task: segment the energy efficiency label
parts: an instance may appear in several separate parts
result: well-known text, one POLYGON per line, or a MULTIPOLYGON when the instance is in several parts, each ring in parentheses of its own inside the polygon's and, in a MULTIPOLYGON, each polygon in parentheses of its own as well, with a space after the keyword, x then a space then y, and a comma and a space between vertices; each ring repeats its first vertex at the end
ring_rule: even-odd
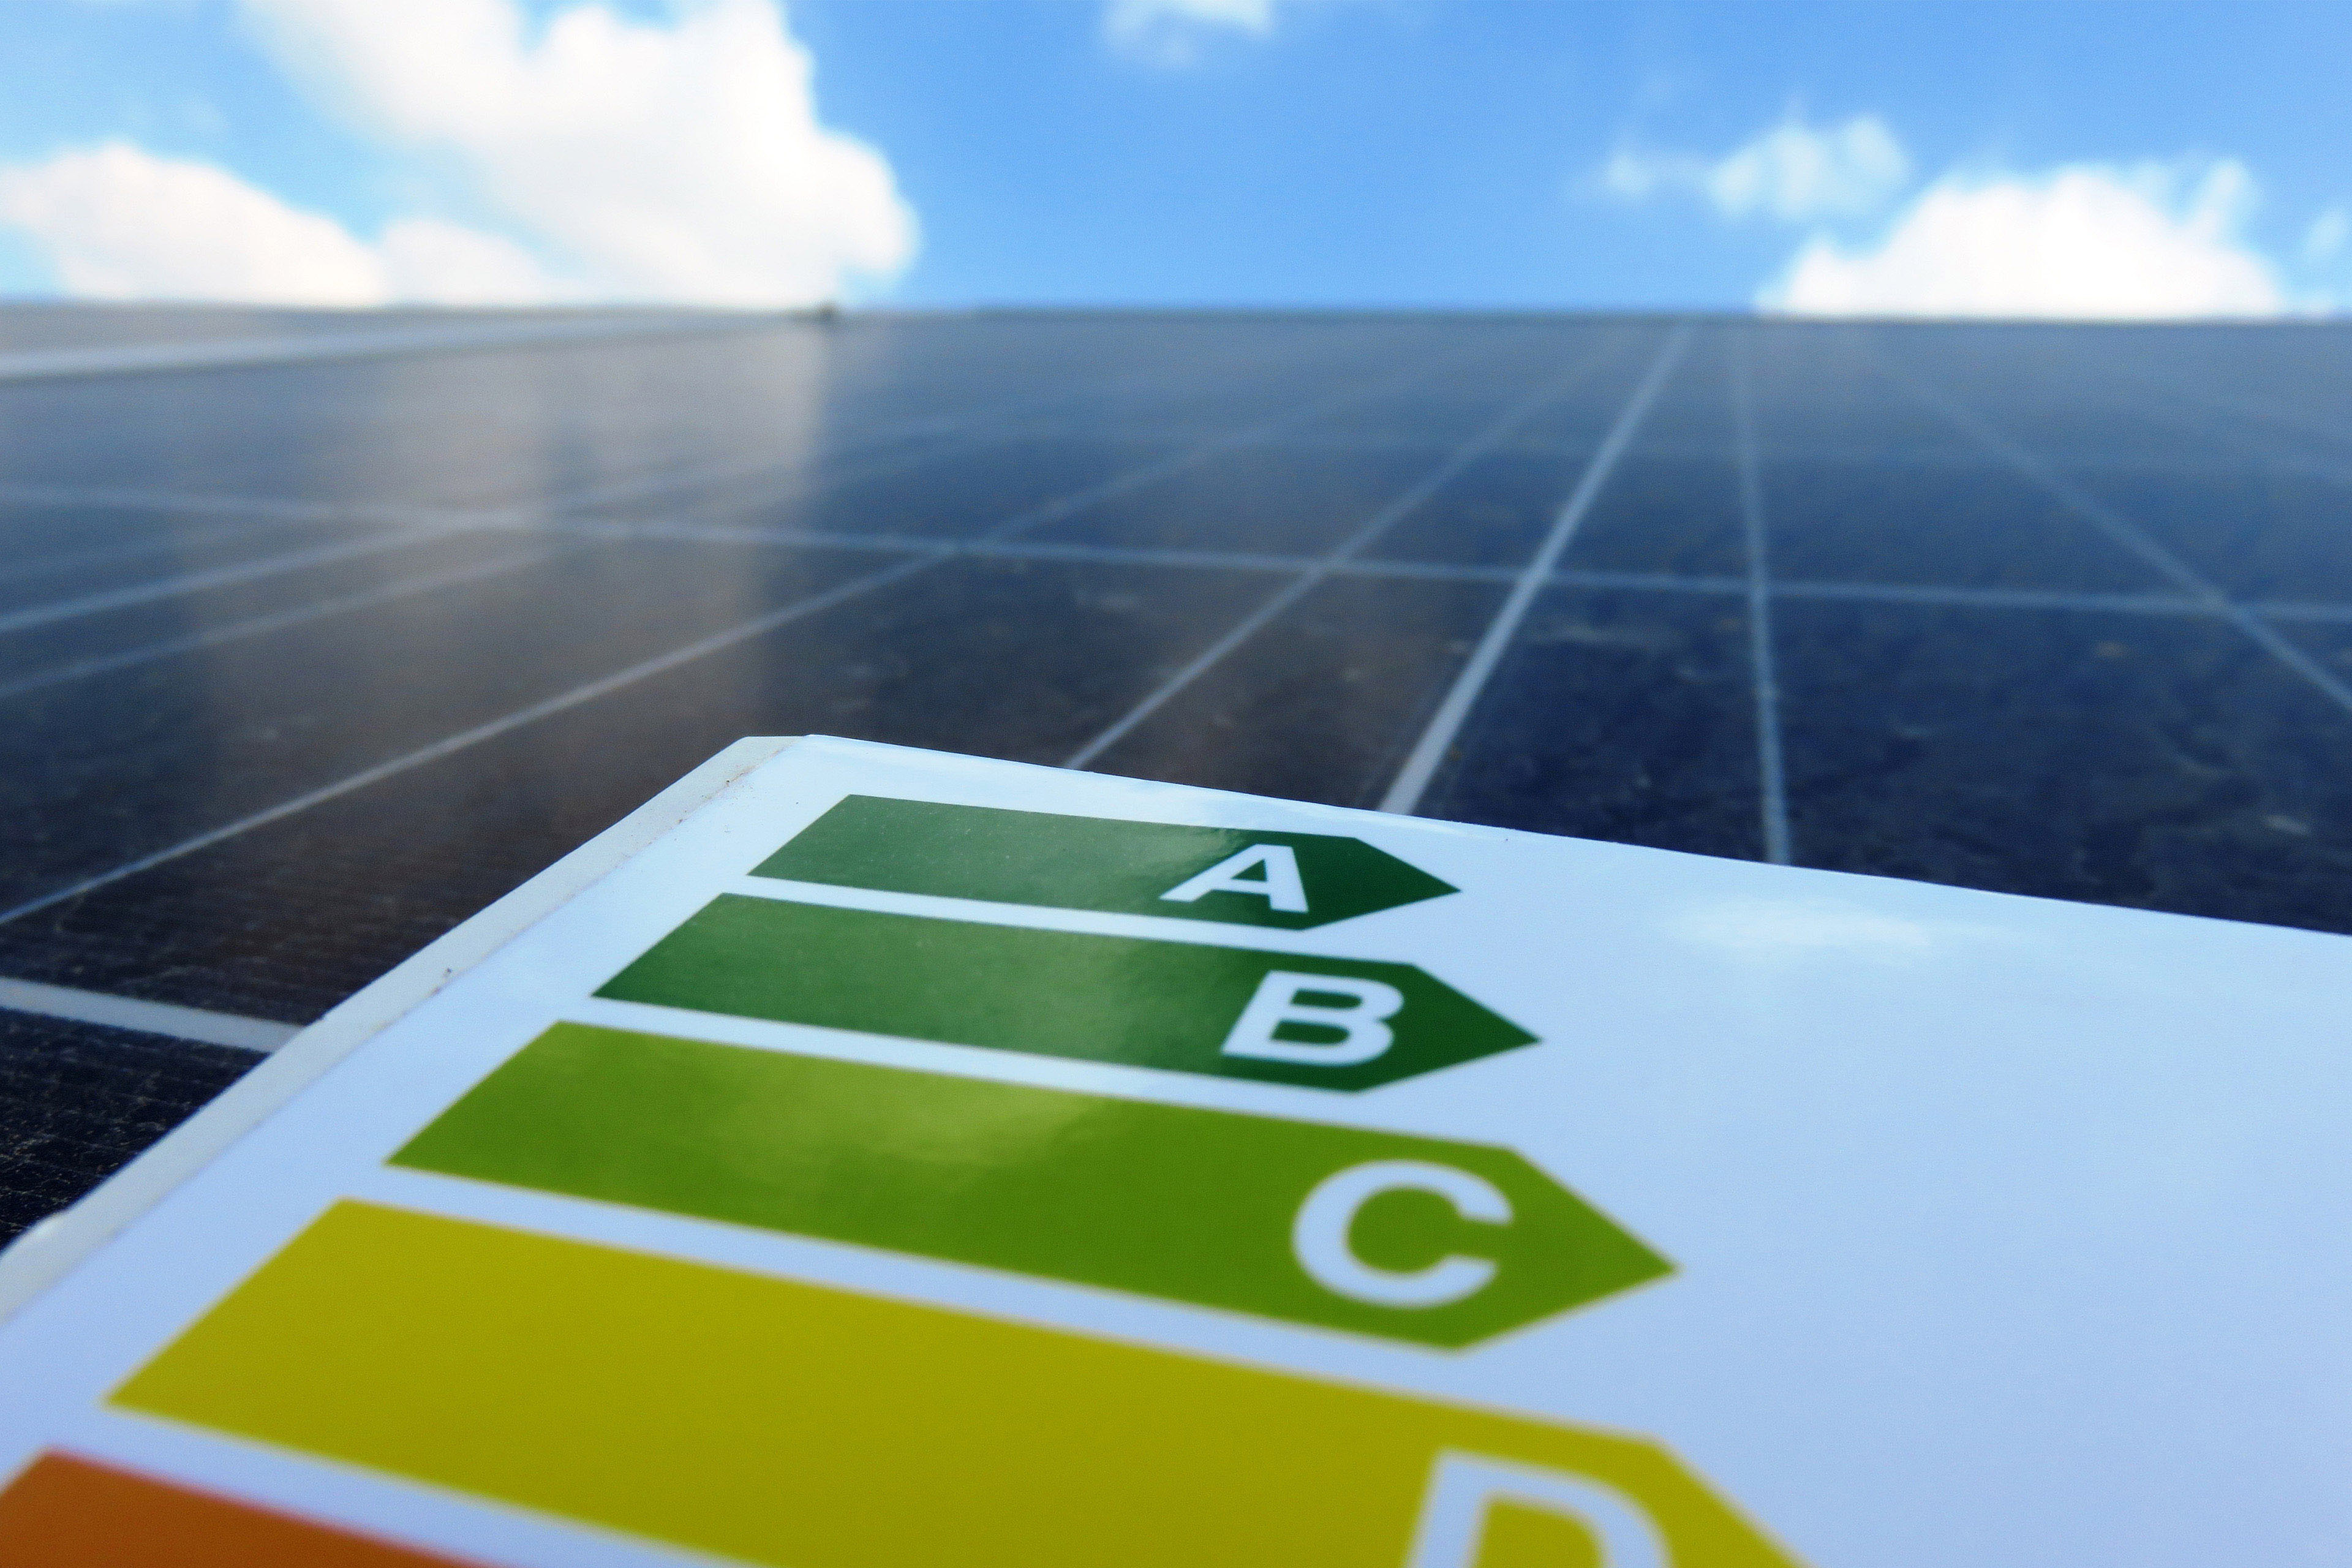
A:
POLYGON ((2351 939, 1677 855, 821 738, 747 741, 346 1003, 113 1181, 0 1258, 0 1568, 1019 1565, 1023 1568, 1860 1568, 1861 1564, 2352 1563, 2352 1270, 2339 1239, 2352 1228, 2351 939))

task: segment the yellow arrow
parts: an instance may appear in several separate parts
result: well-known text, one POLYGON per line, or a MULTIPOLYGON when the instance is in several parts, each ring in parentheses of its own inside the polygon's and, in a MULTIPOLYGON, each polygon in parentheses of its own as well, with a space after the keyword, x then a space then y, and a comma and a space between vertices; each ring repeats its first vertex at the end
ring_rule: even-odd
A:
POLYGON ((938 1309, 419 1214, 347 1203, 330 1213, 116 1393, 117 1405, 551 1513, 779 1568, 935 1568, 946 1563, 1045 1568, 1471 1568, 1538 1520, 1605 1568, 1793 1568, 1793 1561, 1652 1441, 1305 1379, 938 1309))

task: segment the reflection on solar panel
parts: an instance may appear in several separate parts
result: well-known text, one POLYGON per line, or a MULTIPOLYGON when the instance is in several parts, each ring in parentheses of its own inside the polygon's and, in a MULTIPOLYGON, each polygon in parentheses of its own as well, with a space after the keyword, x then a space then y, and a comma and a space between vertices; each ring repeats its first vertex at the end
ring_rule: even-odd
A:
POLYGON ((464 320, 0 310, 0 1236, 69 1199, 229 1080, 283 1025, 305 1022, 741 735, 822 732, 1679 849, 2334 931, 2352 919, 2352 407, 2339 327, 1864 326, 1618 318, 980 315, 822 321, 616 315, 464 320))

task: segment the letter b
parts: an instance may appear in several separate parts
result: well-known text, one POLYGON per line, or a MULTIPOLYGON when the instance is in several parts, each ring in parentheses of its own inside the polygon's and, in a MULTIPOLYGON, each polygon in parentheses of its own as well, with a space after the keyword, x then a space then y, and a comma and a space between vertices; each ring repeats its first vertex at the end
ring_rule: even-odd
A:
POLYGON ((1382 982, 1362 978, 1276 970, 1265 974, 1221 1047, 1223 1055, 1252 1058, 1333 1067, 1355 1065, 1379 1058, 1393 1044, 1393 1032, 1386 1022, 1405 1005, 1402 992, 1382 982), (1286 1023, 1339 1034, 1335 1040, 1304 1040, 1279 1037, 1277 1032, 1286 1023), (1353 999, 1339 1005, 1303 999, 1315 994, 1353 999))

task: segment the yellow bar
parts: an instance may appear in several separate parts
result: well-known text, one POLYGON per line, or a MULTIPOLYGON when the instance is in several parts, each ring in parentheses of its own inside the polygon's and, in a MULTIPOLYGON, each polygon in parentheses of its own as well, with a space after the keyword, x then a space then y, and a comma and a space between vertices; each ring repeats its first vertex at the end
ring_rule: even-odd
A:
POLYGON ((1480 1558, 1475 1521, 1543 1508, 1591 1534, 1601 1562, 1716 1568, 1788 1568, 1791 1562, 1654 1443, 1329 1384, 946 1310, 397 1210, 345 1203, 326 1215, 115 1393, 117 1405, 694 1548, 790 1568, 1021 1564, 1021 1568, 1467 1568, 1480 1558), (1446 1535, 1467 1497, 1475 1527, 1465 1542, 1446 1535))

